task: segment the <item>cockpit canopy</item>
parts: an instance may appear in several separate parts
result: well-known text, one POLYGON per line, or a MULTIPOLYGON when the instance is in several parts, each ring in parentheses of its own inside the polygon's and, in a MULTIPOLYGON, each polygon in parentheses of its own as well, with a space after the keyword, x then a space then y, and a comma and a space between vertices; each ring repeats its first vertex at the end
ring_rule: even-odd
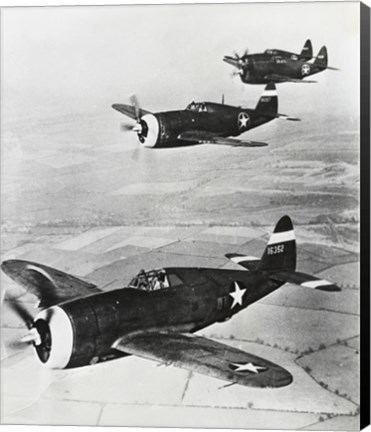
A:
POLYGON ((193 101, 186 107, 186 110, 196 112, 208 112, 207 104, 203 102, 197 103, 193 101))
POLYGON ((278 54, 278 51, 275 49, 266 49, 264 53, 267 54, 274 55, 278 54))
POLYGON ((128 287, 146 291, 155 291, 163 289, 173 288, 183 286, 184 282, 180 279, 176 273, 171 271, 170 272, 164 269, 154 269, 147 271, 141 270, 131 281, 128 287))

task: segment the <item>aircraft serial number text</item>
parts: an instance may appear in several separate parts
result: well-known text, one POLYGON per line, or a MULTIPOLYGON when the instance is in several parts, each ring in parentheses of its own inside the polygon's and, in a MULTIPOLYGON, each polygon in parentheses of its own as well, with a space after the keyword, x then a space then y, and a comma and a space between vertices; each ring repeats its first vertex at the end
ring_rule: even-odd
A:
POLYGON ((282 253, 284 252, 284 245, 276 245, 274 246, 268 247, 268 255, 270 255, 282 253))

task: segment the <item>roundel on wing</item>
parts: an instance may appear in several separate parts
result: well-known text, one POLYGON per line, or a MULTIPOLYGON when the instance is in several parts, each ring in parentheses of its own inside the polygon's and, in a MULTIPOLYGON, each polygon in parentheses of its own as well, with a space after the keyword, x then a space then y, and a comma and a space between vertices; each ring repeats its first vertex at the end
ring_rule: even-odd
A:
POLYGON ((310 72, 310 65, 306 64, 304 64, 301 69, 302 75, 308 75, 310 72))
POLYGON ((249 115, 245 112, 240 112, 238 115, 238 126, 239 130, 242 130, 247 128, 250 121, 250 119, 249 115))

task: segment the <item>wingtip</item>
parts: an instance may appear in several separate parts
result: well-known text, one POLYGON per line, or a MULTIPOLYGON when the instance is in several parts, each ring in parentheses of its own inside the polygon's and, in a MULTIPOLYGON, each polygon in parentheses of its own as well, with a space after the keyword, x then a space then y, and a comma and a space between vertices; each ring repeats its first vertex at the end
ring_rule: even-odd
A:
POLYGON ((326 285, 318 287, 315 289, 318 290, 328 292, 339 292, 343 290, 338 286, 334 284, 330 284, 332 285, 326 285))

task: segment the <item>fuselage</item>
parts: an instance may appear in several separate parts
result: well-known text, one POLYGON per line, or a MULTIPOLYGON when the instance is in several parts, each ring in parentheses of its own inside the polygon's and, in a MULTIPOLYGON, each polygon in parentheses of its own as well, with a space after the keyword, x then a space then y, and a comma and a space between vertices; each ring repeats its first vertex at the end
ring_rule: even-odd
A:
POLYGON ((189 142, 179 140, 178 137, 181 133, 189 131, 207 131, 224 137, 237 136, 249 130, 261 125, 274 119, 274 116, 257 112, 253 109, 229 106, 228 105, 205 102, 194 104, 203 107, 202 110, 193 110, 188 107, 184 110, 161 112, 153 114, 148 114, 142 117, 141 121, 142 127, 142 143, 148 147, 169 147, 183 145, 190 145, 189 142))
POLYGON ((257 84, 263 84, 271 81, 276 82, 285 82, 281 79, 275 79, 275 75, 282 77, 288 77, 294 79, 302 79, 306 77, 318 73, 326 68, 321 67, 308 60, 299 58, 299 56, 295 54, 283 52, 280 54, 274 54, 267 52, 264 53, 248 55, 242 59, 243 65, 240 72, 241 80, 246 83, 257 84))
MULTIPOLYGON (((59 319, 59 327, 55 331, 52 323, 50 331, 52 343, 49 357, 40 358, 44 363, 53 362, 52 367, 78 367, 121 355, 112 349, 112 345, 119 338, 136 331, 163 331, 194 332, 217 322, 225 321, 240 311, 278 288, 281 284, 268 279, 262 272, 254 272, 201 268, 166 268, 169 286, 155 291, 147 291, 131 288, 125 288, 98 294, 62 303, 55 307, 63 319, 59 319), (63 331, 64 337, 63 356, 53 356, 53 336, 57 341, 61 337, 54 332, 61 332, 61 321, 63 321, 63 331), (231 293, 236 290, 236 285, 241 289, 245 290, 240 302, 236 303, 231 293)), ((48 309, 45 309, 35 321, 37 326, 42 322, 48 309)))

